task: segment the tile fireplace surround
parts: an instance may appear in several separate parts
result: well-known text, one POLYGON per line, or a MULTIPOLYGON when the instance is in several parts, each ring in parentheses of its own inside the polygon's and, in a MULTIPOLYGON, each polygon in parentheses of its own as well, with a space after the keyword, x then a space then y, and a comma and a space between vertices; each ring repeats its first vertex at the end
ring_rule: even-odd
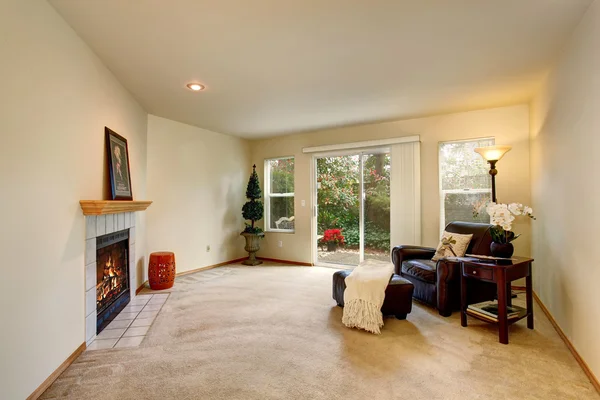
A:
POLYGON ((136 217, 135 212, 121 212, 121 213, 98 215, 86 215, 85 218, 86 227, 85 232, 85 286, 86 344, 89 345, 96 338, 96 322, 97 318, 96 297, 96 241, 97 237, 124 230, 129 230, 129 268, 130 290, 131 299, 135 298, 136 284, 137 280, 135 262, 135 248, 136 234, 135 223, 136 217))

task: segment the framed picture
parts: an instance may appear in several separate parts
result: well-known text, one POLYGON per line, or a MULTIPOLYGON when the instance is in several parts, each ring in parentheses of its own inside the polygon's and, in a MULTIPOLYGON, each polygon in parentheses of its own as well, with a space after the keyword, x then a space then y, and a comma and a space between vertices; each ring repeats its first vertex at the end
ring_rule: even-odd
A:
POLYGON ((130 169, 127 140, 107 127, 105 127, 105 132, 109 169, 110 183, 112 198, 114 200, 133 200, 131 184, 130 169))

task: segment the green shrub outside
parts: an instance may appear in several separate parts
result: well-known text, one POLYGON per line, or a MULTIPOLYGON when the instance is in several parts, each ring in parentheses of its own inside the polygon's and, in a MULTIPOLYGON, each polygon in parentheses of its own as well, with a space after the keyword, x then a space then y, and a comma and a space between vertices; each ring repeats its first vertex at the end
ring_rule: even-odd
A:
MULTIPOLYGON (((385 251, 390 251, 390 233, 377 225, 366 221, 365 226, 365 247, 367 248, 385 251)), ((358 224, 347 228, 342 227, 342 234, 344 235, 347 248, 358 248, 360 243, 359 240, 359 231, 358 224)))
MULTIPOLYGON (((322 235, 325 230, 337 228, 342 230, 346 243, 346 248, 359 248, 359 229, 360 155, 341 157, 325 157, 317 160, 318 198, 318 234, 322 235)), ((365 155, 364 158, 365 220, 365 248, 389 252, 390 246, 390 154, 365 155)))
MULTIPOLYGON (((317 163, 317 179, 319 187, 317 193, 318 215, 318 234, 322 236, 326 229, 341 229, 346 242, 345 248, 359 248, 359 229, 360 155, 352 156, 318 158, 317 163)), ((389 252, 390 248, 390 173, 391 160, 389 154, 375 154, 364 156, 365 220, 365 248, 389 252)), ((294 160, 290 159, 270 160, 272 193, 294 192, 294 160)), ((271 217, 282 215, 293 215, 293 203, 280 211, 272 201, 271 206, 271 217)))

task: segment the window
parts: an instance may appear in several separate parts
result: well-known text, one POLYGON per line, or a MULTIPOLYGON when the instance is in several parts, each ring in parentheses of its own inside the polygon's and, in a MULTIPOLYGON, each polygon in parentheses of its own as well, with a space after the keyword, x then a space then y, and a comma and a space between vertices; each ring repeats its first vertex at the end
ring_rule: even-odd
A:
POLYGON ((265 160, 265 226, 267 231, 282 232, 294 232, 295 227, 294 204, 294 157, 277 158, 265 160))
POLYGON ((484 210, 476 218, 473 214, 474 206, 491 200, 491 178, 489 174, 489 166, 480 155, 474 152, 474 148, 494 145, 496 141, 492 138, 465 141, 441 142, 439 148, 439 173, 441 220, 441 231, 449 223, 453 221, 461 221, 490 223, 490 218, 484 210))

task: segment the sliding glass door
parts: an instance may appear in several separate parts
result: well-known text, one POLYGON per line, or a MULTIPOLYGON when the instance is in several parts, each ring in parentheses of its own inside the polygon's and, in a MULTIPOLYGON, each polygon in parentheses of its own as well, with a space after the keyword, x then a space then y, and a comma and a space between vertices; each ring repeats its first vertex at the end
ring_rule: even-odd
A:
POLYGON ((357 265, 360 261, 360 225, 361 203, 360 195, 361 177, 360 155, 341 155, 316 158, 317 235, 315 244, 317 245, 317 263, 323 263, 349 265, 357 265))
POLYGON ((376 259, 389 262, 390 240, 390 154, 388 149, 377 149, 368 151, 342 154, 330 154, 322 156, 315 156, 315 199, 314 222, 316 226, 314 239, 316 263, 322 265, 347 266, 355 266, 365 259, 376 259))
POLYGON ((377 153, 363 154, 363 196, 364 200, 363 204, 364 210, 364 259, 375 259, 383 261, 390 261, 390 185, 391 159, 389 151, 377 153))

